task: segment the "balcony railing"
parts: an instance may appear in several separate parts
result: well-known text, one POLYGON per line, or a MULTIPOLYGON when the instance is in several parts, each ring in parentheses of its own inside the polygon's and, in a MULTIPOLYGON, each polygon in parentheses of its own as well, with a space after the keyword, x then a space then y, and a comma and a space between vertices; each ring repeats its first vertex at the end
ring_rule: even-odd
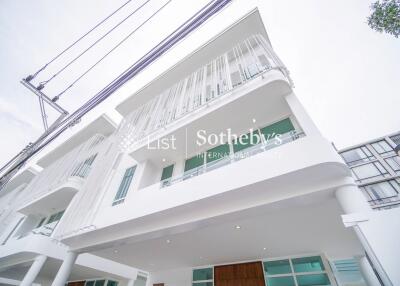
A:
POLYGON ((169 124, 185 116, 202 107, 210 104, 215 100, 227 94, 236 88, 245 84, 250 81, 267 72, 273 70, 278 70, 284 75, 289 83, 291 82, 286 69, 262 35, 254 35, 244 41, 236 45, 230 50, 198 69, 194 72, 173 85, 157 96, 135 110, 125 117, 118 131, 119 143, 122 150, 129 150, 148 136, 165 127, 169 124))
POLYGON ((373 200, 369 200, 368 202, 374 210, 378 210, 389 209, 393 208, 400 207, 400 196, 398 193, 397 195, 385 197, 373 200))
POLYGON ((62 157, 57 160, 38 174, 29 184, 24 191, 23 197, 18 197, 19 206, 23 206, 41 197, 67 182, 72 178, 82 180, 87 177, 92 167, 91 167, 96 157, 97 151, 97 146, 105 137, 101 135, 96 135, 91 138, 62 157))
POLYGON ((198 167, 185 172, 181 175, 161 181, 161 188, 163 188, 171 185, 188 179, 211 171, 255 155, 262 152, 272 149, 279 146, 296 140, 306 135, 300 131, 292 131, 285 134, 282 134, 279 138, 281 139, 274 138, 262 143, 252 146, 241 151, 233 154, 229 156, 223 157, 198 167))

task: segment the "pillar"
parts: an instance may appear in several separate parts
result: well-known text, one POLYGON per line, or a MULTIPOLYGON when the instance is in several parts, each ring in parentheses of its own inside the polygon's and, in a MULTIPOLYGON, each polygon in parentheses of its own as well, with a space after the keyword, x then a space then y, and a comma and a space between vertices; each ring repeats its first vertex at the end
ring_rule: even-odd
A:
POLYGON ((360 256, 362 257, 358 257, 358 261, 362 275, 365 281, 368 286, 382 286, 376 276, 374 271, 366 256, 360 256))
POLYGON ((135 280, 131 279, 130 279, 127 284, 127 286, 134 286, 135 280))
MULTIPOLYGON (((347 215, 359 213, 368 213, 373 211, 359 188, 354 184, 349 184, 338 188, 335 193, 335 195, 345 214, 347 215)), ((385 286, 392 286, 391 282, 374 251, 370 245, 362 230, 359 226, 356 221, 352 227, 358 239, 363 247, 376 271, 383 282, 385 286)), ((375 273, 374 274, 377 280, 375 273)))
POLYGON ((67 252, 66 258, 64 260, 51 286, 64 286, 68 279, 70 275, 73 266, 77 258, 78 254, 79 253, 71 252, 67 252))
POLYGON ((47 259, 47 256, 43 255, 37 255, 33 263, 26 274, 21 283, 20 286, 31 286, 42 268, 44 264, 47 259))

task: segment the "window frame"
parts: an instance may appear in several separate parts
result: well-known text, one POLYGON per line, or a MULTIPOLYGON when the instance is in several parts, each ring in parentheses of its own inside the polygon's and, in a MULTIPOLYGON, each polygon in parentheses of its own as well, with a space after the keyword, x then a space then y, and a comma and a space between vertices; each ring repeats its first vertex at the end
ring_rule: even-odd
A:
POLYGON ((113 200, 112 205, 113 206, 123 203, 126 198, 127 195, 132 184, 133 179, 137 168, 137 165, 133 165, 133 166, 126 168, 125 171, 113 200))

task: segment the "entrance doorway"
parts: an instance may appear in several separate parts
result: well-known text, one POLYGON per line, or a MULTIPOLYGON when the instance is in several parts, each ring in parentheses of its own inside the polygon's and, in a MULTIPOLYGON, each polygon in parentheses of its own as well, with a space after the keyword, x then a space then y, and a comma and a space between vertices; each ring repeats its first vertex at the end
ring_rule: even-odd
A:
POLYGON ((217 286, 265 286, 264 276, 262 264, 261 262, 248 262, 250 263, 245 263, 229 265, 215 266, 214 269, 214 285, 217 286))

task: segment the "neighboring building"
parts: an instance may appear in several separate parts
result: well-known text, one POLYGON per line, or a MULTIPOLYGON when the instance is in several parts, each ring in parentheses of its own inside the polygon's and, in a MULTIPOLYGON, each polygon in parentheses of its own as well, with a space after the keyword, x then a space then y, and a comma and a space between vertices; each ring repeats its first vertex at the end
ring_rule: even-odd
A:
POLYGON ((398 208, 384 212, 373 212, 354 181, 350 170, 328 140, 322 136, 293 92, 288 72, 272 47, 258 10, 250 6, 249 1, 234 1, 221 15, 206 23, 197 33, 210 39, 121 103, 115 108, 124 118, 117 128, 106 116, 93 122, 39 160, 37 164, 43 168, 23 189, 17 197, 10 199, 4 193, 0 202, 7 201, 9 212, 15 218, 3 234, 0 249, 0 277, 30 285, 34 283, 57 286, 82 285, 188 286, 261 285, 275 286, 350 285, 380 285, 371 264, 384 285, 399 285, 400 281, 397 270, 398 208), (385 216, 389 211, 397 212, 389 217, 385 216), (201 140, 207 134, 209 141, 201 140))
POLYGON ((351 170, 354 178, 373 209, 387 209, 400 206, 400 157, 395 153, 394 148, 400 144, 400 132, 379 138, 344 149, 339 152, 351 170))

